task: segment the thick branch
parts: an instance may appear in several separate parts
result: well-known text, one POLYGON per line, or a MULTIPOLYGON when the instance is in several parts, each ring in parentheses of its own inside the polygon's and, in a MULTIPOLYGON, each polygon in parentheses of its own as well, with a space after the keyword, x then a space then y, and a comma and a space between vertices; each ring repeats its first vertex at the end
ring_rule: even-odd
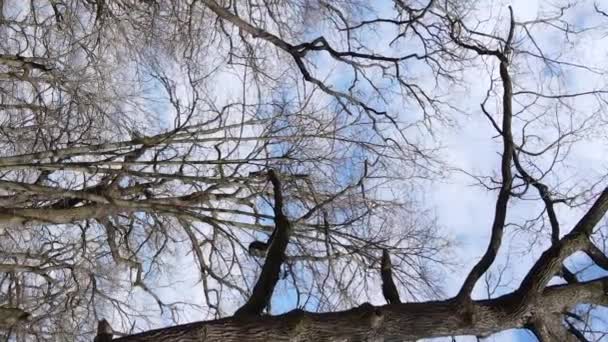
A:
POLYGON ((598 247, 594 245, 592 241, 589 241, 587 245, 584 249, 585 253, 589 256, 596 265, 607 271, 608 271, 608 258, 598 247))
POLYGON ((107 204, 96 204, 64 209, 40 208, 0 208, 0 228, 4 225, 11 225, 13 226, 24 225, 28 223, 37 224, 62 224, 71 223, 87 219, 100 218, 105 217, 120 212, 124 213, 133 212, 135 209, 126 209, 120 208, 107 204))
POLYGON ((544 288, 553 275, 557 273, 560 269, 564 260, 573 253, 584 248, 588 245, 590 235, 592 231, 608 210, 608 189, 607 187, 586 214, 581 218, 572 231, 561 239, 558 243, 554 244, 542 254, 522 282, 519 291, 531 295, 538 293, 544 288))
POLYGON ((566 266, 562 265, 561 272, 561 276, 569 283, 574 283, 578 282, 578 280, 575 274, 570 271, 566 266))
POLYGON ((561 324, 561 318, 556 315, 550 315, 550 317, 546 317, 537 319, 530 327, 530 329, 540 342, 552 342, 556 341, 565 342, 576 342, 579 340, 567 330, 568 329, 561 324))
POLYGON ((112 340, 113 332, 111 327, 107 320, 104 319, 98 322, 97 336, 94 338, 94 342, 111 342, 112 340))
POLYGON ((9 328, 14 325, 22 321, 27 320, 30 316, 30 314, 18 308, 8 307, 0 307, 0 328, 9 328))
POLYGON ((267 253, 266 259, 259 278, 255 285, 249 300, 240 308, 236 311, 235 316, 248 315, 260 315, 269 303, 280 274, 281 266, 285 258, 285 251, 289 242, 289 236, 291 232, 291 225, 283 210, 283 198, 280 180, 273 170, 269 170, 268 175, 269 179, 273 186, 274 196, 275 233, 267 253))
POLYGON ((527 327, 536 316, 538 308, 542 307, 542 314, 555 314, 563 312, 580 303, 601 303, 606 301, 605 289, 608 285, 608 277, 589 282, 554 286, 547 288, 536 302, 522 302, 523 298, 516 293, 509 294, 495 299, 471 302, 472 319, 467 319, 461 309, 461 303, 453 300, 417 303, 390 304, 377 307, 368 304, 345 311, 325 313, 313 313, 296 310, 279 316, 249 316, 231 317, 214 321, 198 322, 151 331, 115 339, 118 342, 183 341, 281 341, 363 341, 373 339, 388 341, 398 341, 454 335, 487 335, 507 329, 527 327))
POLYGON ((0 64, 12 67, 23 68, 24 70, 29 69, 38 69, 44 71, 49 71, 53 69, 44 64, 47 60, 43 58, 30 57, 26 57, 17 55, 12 55, 0 54, 0 64))
POLYGON ((496 204, 494 219, 490 241, 486 251, 479 262, 476 264, 467 277, 458 295, 459 299, 469 297, 476 283, 492 264, 495 259, 501 244, 507 212, 507 208, 510 195, 512 180, 511 166, 513 149, 511 128, 512 110, 512 85, 506 62, 500 62, 500 73, 503 84, 503 121, 502 125, 503 147, 503 152, 501 164, 502 183, 496 204))
POLYGON ((496 204, 493 224, 491 234, 490 241, 485 253, 467 276, 457 297, 462 300, 469 298, 475 285, 482 275, 487 271, 494 261, 501 245, 511 189, 512 179, 511 165, 514 148, 511 127, 513 113, 512 110, 512 100, 513 96, 512 81, 508 69, 508 59, 503 57, 510 54, 510 46, 515 25, 513 19, 513 15, 511 7, 509 7, 511 15, 511 24, 508 37, 505 46, 505 51, 499 56, 500 64, 500 75, 503 87, 503 97, 502 101, 503 107, 502 135, 503 143, 503 152, 501 162, 501 169, 502 183, 496 204))
POLYGON ((392 304, 401 303, 398 290, 394 282, 392 274, 392 266, 388 250, 384 249, 383 251, 381 263, 382 292, 388 304, 392 304))
POLYGON ((576 338, 576 341, 581 342, 591 342, 585 336, 583 332, 579 331, 576 327, 566 320, 566 323, 568 327, 568 331, 576 338))

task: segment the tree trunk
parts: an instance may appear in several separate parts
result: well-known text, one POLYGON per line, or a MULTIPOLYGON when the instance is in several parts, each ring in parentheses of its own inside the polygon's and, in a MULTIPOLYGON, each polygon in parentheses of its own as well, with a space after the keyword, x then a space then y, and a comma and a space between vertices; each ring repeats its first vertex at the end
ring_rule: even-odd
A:
POLYGON ((424 338, 454 335, 470 335, 485 336, 502 330, 525 327, 537 321, 546 319, 579 303, 595 303, 607 300, 604 291, 608 284, 608 277, 590 282, 548 287, 535 302, 526 302, 526 297, 516 292, 492 300, 474 301, 470 306, 454 300, 418 303, 392 304, 377 307, 367 304, 346 311, 325 313, 313 313, 297 310, 278 316, 249 316, 233 317, 212 321, 198 322, 155 330, 115 339, 120 342, 177 341, 365 341, 404 341, 424 338))

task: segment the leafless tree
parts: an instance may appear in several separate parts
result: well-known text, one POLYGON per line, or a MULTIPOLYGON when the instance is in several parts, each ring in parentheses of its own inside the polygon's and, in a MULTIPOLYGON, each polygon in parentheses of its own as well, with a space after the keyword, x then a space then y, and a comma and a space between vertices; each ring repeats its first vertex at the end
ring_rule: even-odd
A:
MULTIPOLYGON (((414 216, 415 198, 384 194, 386 186, 398 184, 404 193, 415 178, 426 178, 437 169, 432 154, 413 143, 403 144, 389 136, 408 128, 366 107, 362 101, 336 93, 320 100, 317 94, 326 90, 320 83, 287 91, 293 75, 274 81, 275 67, 259 64, 269 48, 254 49, 247 38, 239 42, 226 42, 221 22, 208 18, 206 5, 133 2, 52 2, 4 3, 2 28, 10 38, 2 48, 2 166, 1 229, 3 325, 7 339, 25 340, 90 339, 99 319, 114 315, 123 325, 115 328, 125 332, 157 315, 180 323, 183 311, 192 307, 208 317, 221 317, 233 310, 232 301, 259 291, 255 281, 262 259, 250 251, 250 245, 267 245, 261 254, 276 255, 267 235, 282 237, 272 222, 278 209, 271 204, 279 178, 291 229, 288 256, 268 272, 289 282, 288 291, 296 291, 300 308, 314 302, 320 309, 331 310, 356 301, 376 276, 373 268, 384 249, 400 256, 394 273, 409 290, 403 294, 412 299, 439 296, 441 289, 429 264, 443 263, 441 252, 449 245, 423 211, 414 216), (161 288, 180 281, 162 284, 159 279, 170 272, 176 259, 195 261, 192 270, 198 270, 202 299, 176 302, 165 299, 161 288), (230 97, 213 89, 220 78, 243 81, 239 91, 230 97), (143 312, 133 300, 142 291, 158 306, 155 312, 143 312), (226 50, 226 56, 214 62, 199 45, 226 50), (184 18, 208 25, 194 29, 184 18)), ((255 310, 270 310, 264 297, 255 310)))
POLYGON ((0 173, 0 260, 0 323, 8 340, 91 340, 97 326, 97 341, 112 340, 112 335, 131 334, 113 340, 124 341, 408 340, 461 334, 483 336, 511 328, 528 328, 541 341, 590 340, 600 335, 589 323, 594 308, 582 310, 580 304, 606 305, 606 278, 584 279, 564 265, 564 260, 577 251, 585 252, 600 268, 608 269, 602 221, 608 205, 605 176, 589 180, 591 184, 570 184, 559 179, 572 147, 587 135, 604 132, 605 91, 601 86, 568 93, 562 85, 569 72, 587 73, 601 79, 605 74, 601 66, 582 64, 544 49, 535 38, 539 30, 552 29, 573 43, 593 30, 570 24, 569 6, 557 7, 532 21, 519 21, 511 9, 491 20, 480 20, 472 1, 391 1, 392 8, 381 11, 365 1, 221 1, 51 0, 21 4, 3 2, 0 30, 9 38, 0 47, 2 107, 0 173), (443 164, 424 138, 436 133, 435 126, 451 127, 454 116, 463 114, 449 92, 464 83, 466 73, 485 67, 490 84, 479 114, 490 122, 502 147, 498 176, 471 175, 482 187, 498 192, 489 245, 454 298, 444 299, 437 276, 450 248, 429 212, 422 209, 413 194, 421 181, 442 175, 443 164), (540 241, 549 236, 547 248, 514 291, 494 298, 489 276, 509 227, 540 241), (179 302, 164 299, 161 282, 178 260, 193 260, 202 291, 198 300, 179 302), (189 306, 211 320, 133 334, 156 313, 178 324, 189 306), (281 283, 296 297, 295 310, 273 317, 270 304, 281 283), (532 202, 542 205, 541 214, 525 222, 509 222, 509 205, 532 202), (560 227, 560 210, 586 210, 574 227, 560 227), (133 300, 139 290, 156 304, 159 312, 144 312, 133 300), (486 275, 489 299, 474 300, 473 287, 486 275), (388 305, 376 306, 366 302, 377 300, 381 288, 388 305), (539 74, 556 76, 557 87, 547 78, 535 78, 539 74), (564 278, 563 285, 548 285, 555 276, 564 278), (593 105, 576 108, 582 99, 592 99, 593 105), (114 331, 103 318, 112 318, 114 331))

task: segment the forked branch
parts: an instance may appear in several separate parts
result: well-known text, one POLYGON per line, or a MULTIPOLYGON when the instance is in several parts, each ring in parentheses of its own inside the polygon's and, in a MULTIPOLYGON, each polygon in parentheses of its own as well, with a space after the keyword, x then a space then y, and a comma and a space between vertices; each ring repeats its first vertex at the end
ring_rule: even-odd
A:
POLYGON ((291 224, 284 212, 284 207, 281 183, 275 171, 271 169, 268 172, 268 177, 273 187, 274 195, 274 213, 275 229, 274 236, 270 244, 265 261, 261 273, 247 302, 235 312, 235 316, 248 315, 260 315, 270 302, 273 291, 278 281, 282 264, 285 258, 285 253, 291 232, 291 224))

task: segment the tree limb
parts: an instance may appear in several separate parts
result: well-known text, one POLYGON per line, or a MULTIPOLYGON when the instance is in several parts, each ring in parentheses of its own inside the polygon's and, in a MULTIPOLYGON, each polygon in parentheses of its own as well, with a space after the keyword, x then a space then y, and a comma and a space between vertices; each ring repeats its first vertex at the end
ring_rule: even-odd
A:
POLYGON ((0 328, 9 328, 22 321, 27 320, 30 316, 30 314, 18 308, 10 307, 2 306, 4 307, 0 307, 0 328))
POLYGON ((401 303, 398 290, 394 282, 392 274, 392 265, 389 253, 387 249, 383 249, 381 264, 382 291, 387 303, 394 304, 401 303))
POLYGON ((608 188, 605 188, 601 195, 587 212, 578 222, 571 232, 564 236, 558 243, 553 245, 543 253, 525 277, 518 291, 531 295, 541 292, 553 275, 557 273, 565 259, 573 253, 586 247, 593 229, 605 214, 608 209, 608 188))
MULTIPOLYGON (((508 60, 505 58, 499 58, 500 62, 500 75, 503 86, 503 117, 502 126, 503 152, 501 162, 501 168, 502 182, 499 194, 496 203, 494 219, 492 226, 490 242, 483 256, 470 272, 464 282, 457 296, 461 301, 469 298, 475 285, 482 275, 487 271, 494 261, 501 245, 511 188, 512 180, 512 174, 511 170, 512 156, 514 149, 511 128, 512 114, 512 99, 513 95, 512 82, 508 69, 508 60)), ((511 8, 509 7, 511 15, 511 24, 509 34, 505 48, 505 52, 501 56, 508 55, 515 25, 513 21, 513 14, 511 8)))
POLYGON ((398 341, 457 335, 469 335, 484 336, 507 329, 528 327, 539 315, 561 313, 580 303, 604 303, 608 300, 605 290, 608 286, 608 277, 592 281, 547 287, 535 303, 528 302, 516 292, 493 299, 476 301, 471 302, 472 319, 467 319, 461 310, 461 303, 453 300, 413 303, 391 304, 375 307, 369 304, 344 311, 321 313, 315 313, 296 310, 279 316, 237 316, 211 321, 205 321, 170 327, 123 337, 113 340, 117 342, 138 342, 192 340, 204 342, 209 341, 335 341, 363 341, 375 338, 387 341, 398 341), (542 312, 537 312, 539 307, 543 308, 542 312))
POLYGON ((235 316, 250 315, 260 315, 269 303, 277 281, 278 283, 281 266, 285 259, 285 251, 289 242, 289 237, 291 233, 291 225, 283 209, 284 204, 281 183, 274 170, 268 170, 268 177, 273 186, 274 198, 275 231, 273 240, 268 248, 266 259, 259 278, 255 285, 251 295, 247 302, 235 312, 235 316))

